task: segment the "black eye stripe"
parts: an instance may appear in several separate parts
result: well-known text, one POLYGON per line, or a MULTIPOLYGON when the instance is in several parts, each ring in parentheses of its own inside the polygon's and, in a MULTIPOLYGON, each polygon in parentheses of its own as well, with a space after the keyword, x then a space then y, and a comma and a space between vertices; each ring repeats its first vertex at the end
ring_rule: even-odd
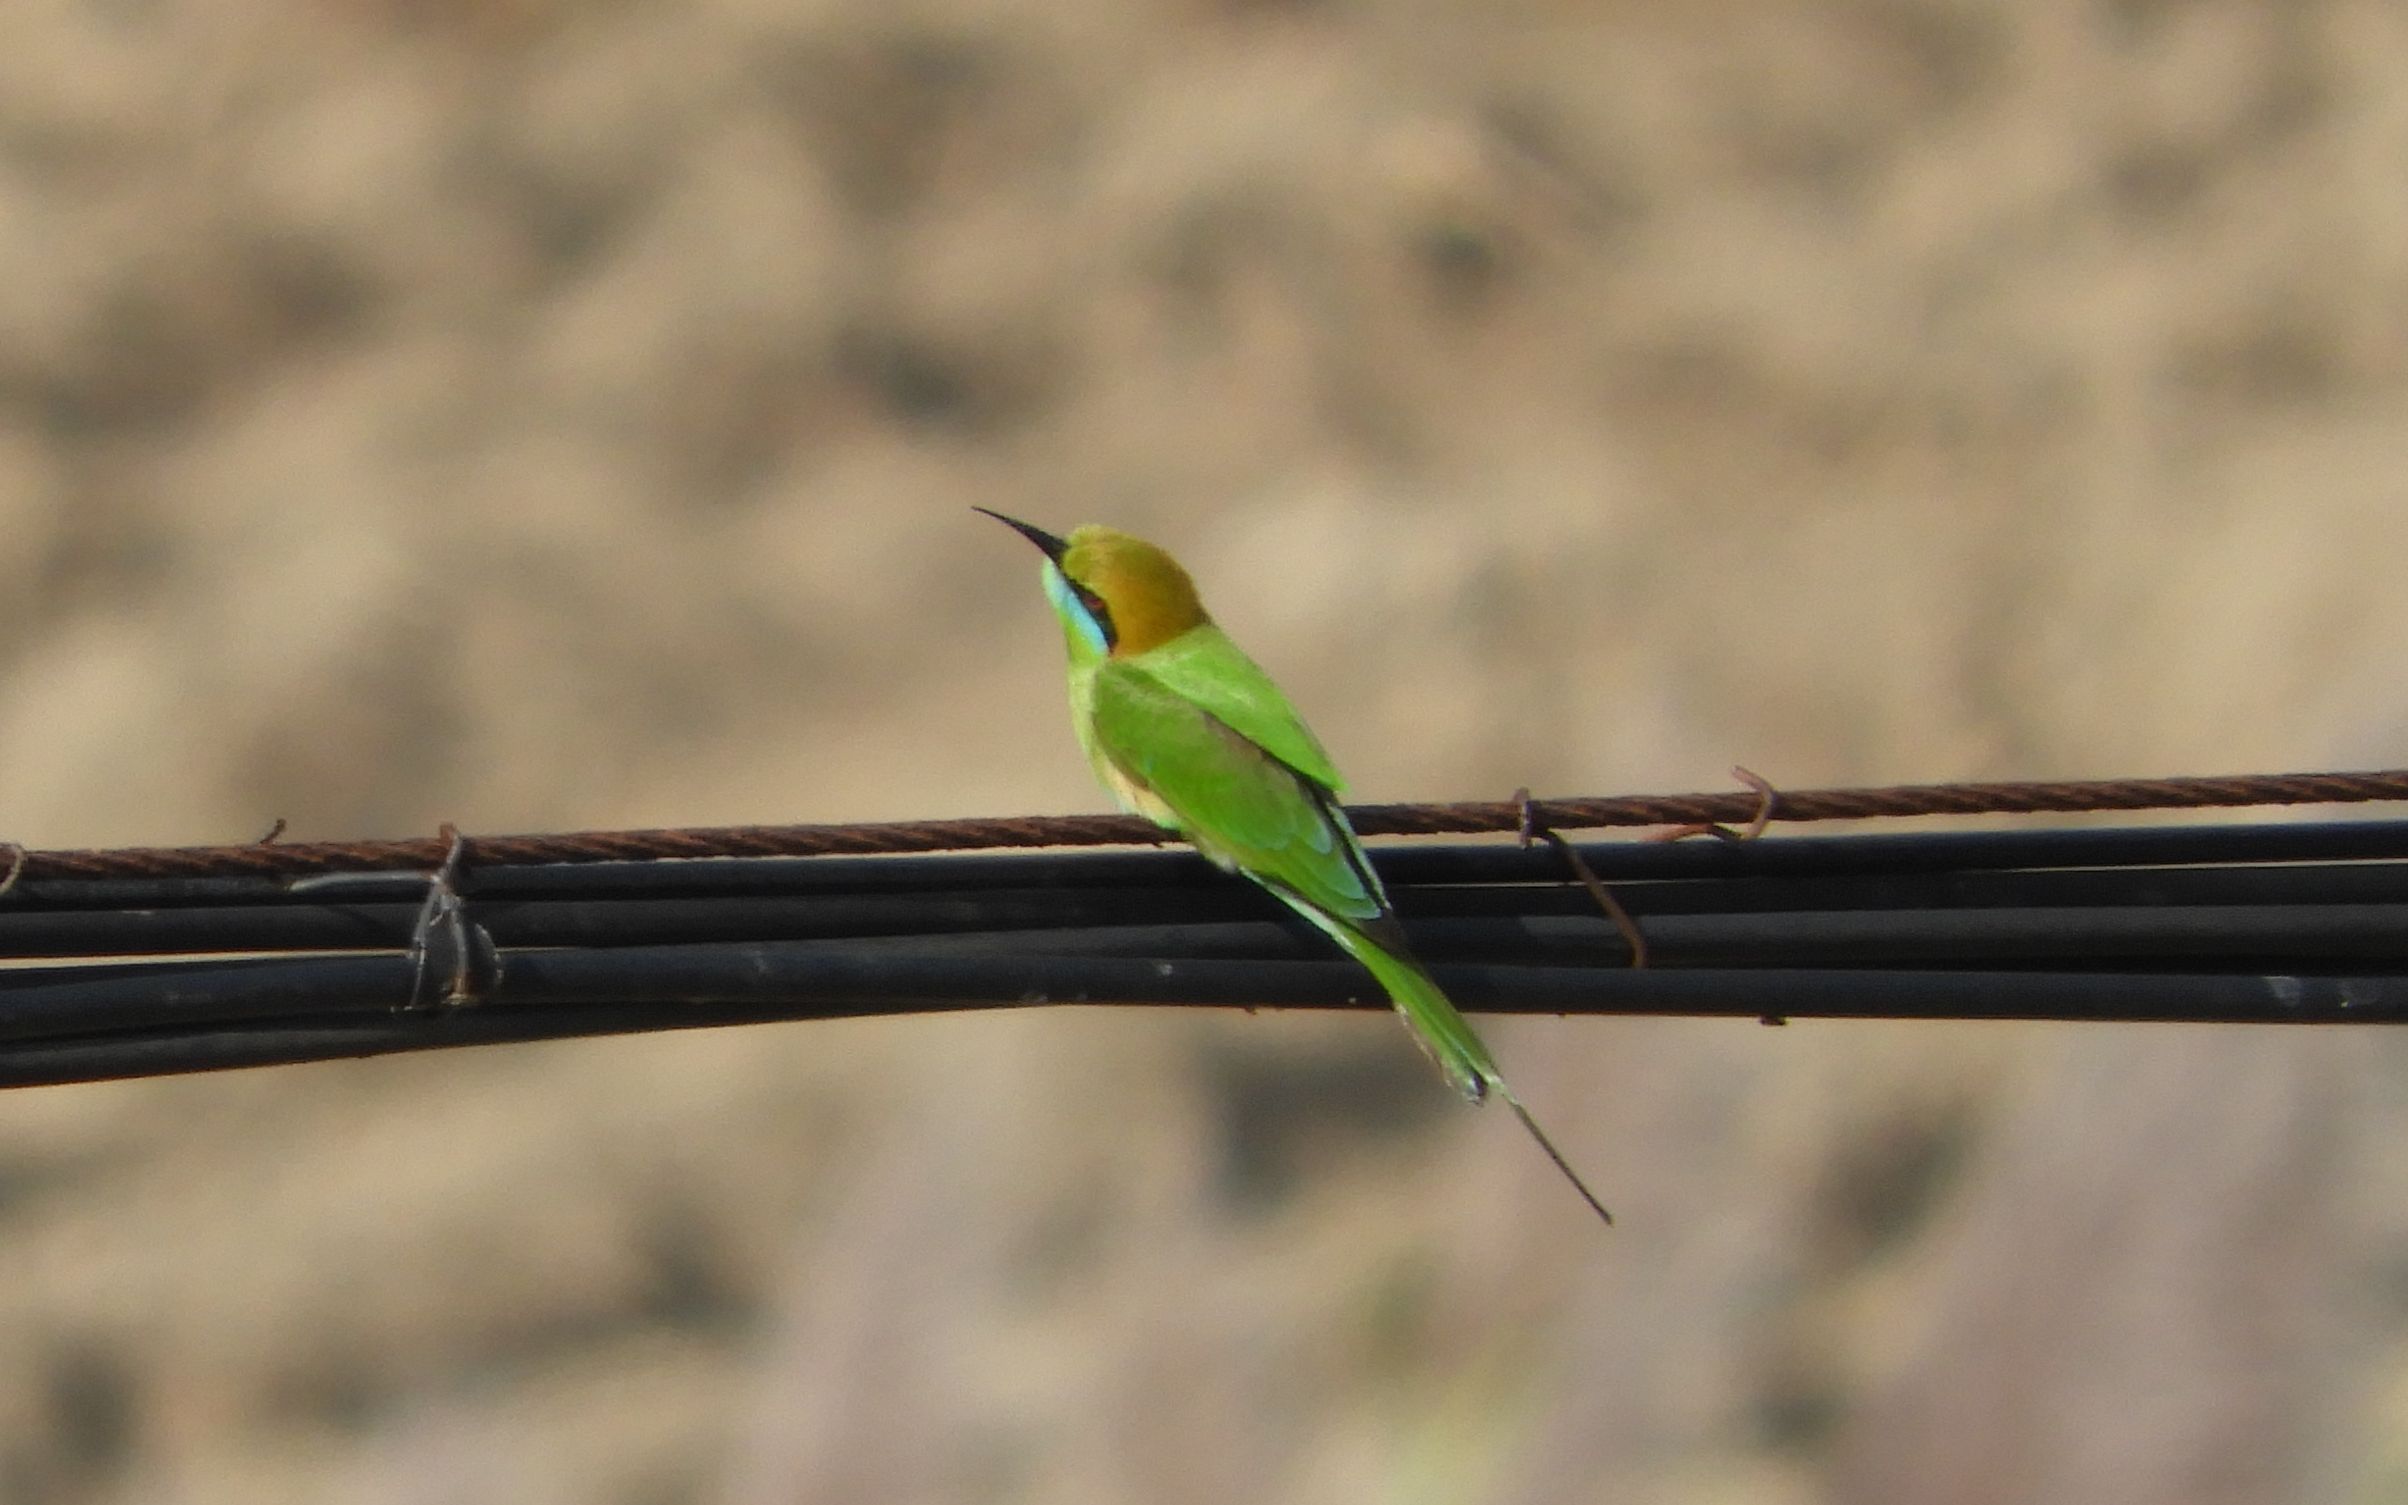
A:
POLYGON ((1117 644, 1117 632, 1108 607, 1100 596, 1086 587, 1073 582, 1072 588, 1077 598, 1097 625, 1103 636, 1106 649, 1109 650, 1117 644))

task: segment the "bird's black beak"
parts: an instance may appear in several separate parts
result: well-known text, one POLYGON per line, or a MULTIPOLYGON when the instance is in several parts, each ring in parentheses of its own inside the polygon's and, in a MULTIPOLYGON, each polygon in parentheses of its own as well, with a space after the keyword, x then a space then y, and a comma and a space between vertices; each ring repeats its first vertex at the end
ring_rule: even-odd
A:
POLYGON ((1064 539, 1032 525, 983 507, 974 506, 972 510, 991 517, 1017 531, 1043 551, 1049 559, 1058 565, 1069 545, 1064 539))

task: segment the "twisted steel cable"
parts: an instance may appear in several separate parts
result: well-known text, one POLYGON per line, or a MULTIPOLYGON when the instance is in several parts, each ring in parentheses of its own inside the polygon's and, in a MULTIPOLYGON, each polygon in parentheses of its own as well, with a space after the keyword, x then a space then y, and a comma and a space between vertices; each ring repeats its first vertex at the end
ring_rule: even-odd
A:
MULTIPOLYGON (((1365 836, 1510 833, 1536 827, 1559 831, 1775 820, 1793 822, 1910 817, 2228 808, 2408 800, 2408 770, 2090 781, 1953 783, 1775 792, 1770 798, 1753 790, 1685 794, 1350 806, 1353 824, 1365 836)), ((761 825, 471 837, 476 865, 567 864, 650 859, 892 854, 986 849, 1156 844, 1176 839, 1144 820, 1129 816, 1067 815, 831 824, 761 825)), ((155 848, 20 850, 8 879, 266 877, 433 868, 450 849, 446 837, 404 839, 155 848)))

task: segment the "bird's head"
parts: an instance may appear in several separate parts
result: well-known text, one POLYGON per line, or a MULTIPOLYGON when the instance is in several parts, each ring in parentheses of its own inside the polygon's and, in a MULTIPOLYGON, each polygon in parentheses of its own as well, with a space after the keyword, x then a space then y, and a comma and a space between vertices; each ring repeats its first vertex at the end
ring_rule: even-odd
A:
POLYGON ((1130 656, 1167 642, 1208 620, 1189 575, 1165 550, 1110 527, 1090 524, 1075 529, 1066 539, 988 509, 974 508, 1020 532, 1045 554, 1044 581, 1049 599, 1062 620, 1074 653, 1084 650, 1090 657, 1130 656))

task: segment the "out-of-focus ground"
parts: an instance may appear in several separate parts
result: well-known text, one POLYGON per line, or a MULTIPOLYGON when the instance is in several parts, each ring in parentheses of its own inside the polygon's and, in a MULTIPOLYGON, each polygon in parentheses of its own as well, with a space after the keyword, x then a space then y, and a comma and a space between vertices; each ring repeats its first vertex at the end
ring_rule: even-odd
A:
MULTIPOLYGON (((1717 787, 1735 759, 1788 784, 2397 765, 2408 742, 2408 11, 2376 0, 1698 0, 1694 3, 882 4, 869 0, 41 0, 11 10, 0 71, 0 828, 30 845, 338 836, 1100 808, 1060 711, 1056 644, 1026 546, 965 509, 1120 523, 1176 547, 1372 800, 1717 787)), ((2368 1033, 1526 1020, 1490 1029, 1516 1082, 1623 1217, 1602 1234, 1506 1119, 1455 1110, 1392 1021, 1065 1011, 734 1031, 25 1093, 0 1099, 0 1502, 712 1502, 2397 1501, 2408 1489, 2408 1056, 2368 1033)))

